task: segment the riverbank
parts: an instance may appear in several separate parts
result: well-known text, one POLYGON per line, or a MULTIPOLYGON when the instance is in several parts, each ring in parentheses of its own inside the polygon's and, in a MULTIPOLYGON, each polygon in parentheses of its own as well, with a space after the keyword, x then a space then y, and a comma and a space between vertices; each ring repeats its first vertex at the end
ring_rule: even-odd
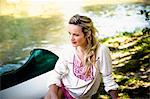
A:
MULTIPOLYGON (((133 33, 127 33, 129 32, 121 33, 121 34, 114 37, 106 38, 101 41, 109 47, 111 51, 113 64, 114 73, 114 77, 116 81, 119 85, 119 95, 121 98, 119 99, 148 99, 150 95, 149 93, 150 81, 150 76, 149 78, 150 72, 149 65, 150 59, 149 61, 150 52, 149 48, 150 48, 149 44, 150 40, 150 38, 148 38, 150 34, 150 28, 145 28, 142 30, 140 30, 133 33)), ((97 99, 109 98, 110 97, 107 93, 103 92, 100 91, 100 94, 97 99)), ((101 89, 105 88, 104 87, 102 84, 101 89)))

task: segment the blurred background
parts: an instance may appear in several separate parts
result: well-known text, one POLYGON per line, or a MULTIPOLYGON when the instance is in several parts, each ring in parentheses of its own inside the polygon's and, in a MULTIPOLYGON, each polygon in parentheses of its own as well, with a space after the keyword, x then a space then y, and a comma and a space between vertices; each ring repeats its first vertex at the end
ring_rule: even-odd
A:
MULTIPOLYGON (((150 43, 150 37, 149 39, 150 31, 150 0, 0 0, 0 74, 13 70, 15 70, 22 66, 28 59, 31 50, 35 48, 42 48, 50 50, 57 53, 64 45, 69 44, 68 37, 67 29, 66 28, 68 20, 75 14, 87 15, 93 20, 94 24, 98 31, 97 37, 101 42, 105 44, 110 48, 113 62, 114 75, 116 82, 120 85, 119 90, 119 96, 123 99, 146 99, 150 98, 150 43)), ((108 99, 111 97, 105 92, 99 91, 98 99, 108 99)), ((100 90, 105 86, 101 85, 100 90)))

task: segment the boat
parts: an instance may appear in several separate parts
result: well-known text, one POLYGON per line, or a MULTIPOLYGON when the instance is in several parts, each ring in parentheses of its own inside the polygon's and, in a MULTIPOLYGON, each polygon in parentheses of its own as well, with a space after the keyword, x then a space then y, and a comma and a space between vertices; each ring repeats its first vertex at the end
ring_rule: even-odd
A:
POLYGON ((51 70, 53 70, 57 61, 59 57, 54 53, 50 51, 45 49, 41 49, 37 48, 38 49, 33 49, 30 53, 30 55, 28 59, 23 66, 22 66, 16 70, 6 72, 0 75, 0 80, 1 84, 0 89, 0 98, 3 99, 42 99, 46 94, 48 90, 48 86, 47 84, 49 80, 50 80, 49 75, 51 75, 51 70))

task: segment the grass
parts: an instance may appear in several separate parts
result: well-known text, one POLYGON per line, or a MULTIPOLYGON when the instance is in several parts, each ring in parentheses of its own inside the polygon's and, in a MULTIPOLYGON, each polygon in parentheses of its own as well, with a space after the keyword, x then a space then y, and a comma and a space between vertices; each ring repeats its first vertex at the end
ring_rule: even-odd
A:
MULTIPOLYGON (((150 38, 149 39, 150 30, 148 27, 146 33, 141 31, 145 30, 137 31, 134 33, 121 33, 121 34, 111 38, 106 38, 100 41, 106 44, 110 49, 112 53, 113 65, 114 71, 114 75, 113 73, 116 82, 119 84, 119 93, 120 99, 148 99, 150 96, 149 92, 150 90, 150 79, 149 74, 150 76, 150 69, 149 71, 150 65, 149 67, 150 58, 149 60, 150 54, 150 48, 149 44, 150 38)), ((99 98, 96 99, 108 99, 111 97, 106 93, 102 93, 100 90, 99 98), (101 98, 101 96, 105 96, 105 98, 101 98)), ((101 90, 105 88, 103 87, 105 86, 101 85, 101 90)))

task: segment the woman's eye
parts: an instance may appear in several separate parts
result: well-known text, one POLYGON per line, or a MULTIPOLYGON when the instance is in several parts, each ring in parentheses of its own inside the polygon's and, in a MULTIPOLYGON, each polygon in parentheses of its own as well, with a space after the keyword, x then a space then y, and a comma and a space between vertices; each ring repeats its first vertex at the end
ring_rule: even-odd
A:
POLYGON ((75 36, 79 36, 79 34, 74 34, 75 36))
POLYGON ((79 34, 72 33, 68 32, 69 35, 79 36, 79 34))
POLYGON ((74 35, 77 36, 79 35, 74 35))

